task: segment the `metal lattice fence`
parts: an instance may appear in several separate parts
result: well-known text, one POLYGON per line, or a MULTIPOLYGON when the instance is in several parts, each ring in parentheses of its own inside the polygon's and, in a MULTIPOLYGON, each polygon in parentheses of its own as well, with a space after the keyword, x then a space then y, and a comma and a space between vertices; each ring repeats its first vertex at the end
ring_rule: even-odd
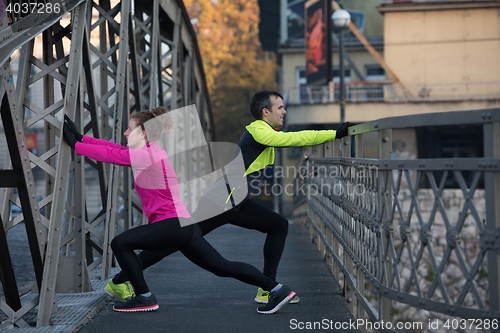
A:
POLYGON ((500 110, 485 110, 387 118, 355 126, 350 129, 350 136, 325 145, 305 148, 301 172, 296 180, 295 221, 308 225, 312 237, 325 257, 335 277, 344 283, 344 291, 348 305, 358 320, 369 319, 378 329, 383 321, 388 331, 408 331, 400 328, 408 321, 420 322, 422 329, 427 331, 434 318, 451 330, 470 332, 487 330, 498 331, 499 311, 499 282, 500 218, 498 204, 500 193, 500 110), (484 158, 425 159, 392 159, 392 130, 425 126, 466 125, 479 124, 483 129, 484 158), (363 137, 369 133, 378 135, 378 159, 363 158, 363 137))

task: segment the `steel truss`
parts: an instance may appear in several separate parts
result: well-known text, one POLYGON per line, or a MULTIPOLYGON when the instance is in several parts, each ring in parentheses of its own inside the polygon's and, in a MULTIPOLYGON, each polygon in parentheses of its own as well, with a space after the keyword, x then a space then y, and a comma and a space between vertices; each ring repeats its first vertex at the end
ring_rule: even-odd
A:
MULTIPOLYGON (((388 118, 365 123, 350 128, 349 136, 331 143, 304 149, 301 171, 296 180, 295 221, 307 224, 312 238, 327 261, 335 278, 344 283, 344 292, 348 306, 357 319, 393 323, 392 310, 397 303, 454 317, 488 320, 490 324, 500 319, 499 287, 500 213, 498 202, 500 195, 500 109, 444 113, 388 118), (484 157, 479 158, 392 160, 392 130, 423 126, 466 125, 481 124, 484 135, 484 157), (363 158, 363 137, 371 133, 378 136, 378 159, 363 158), (445 203, 447 190, 461 205, 454 211, 445 203), (458 187, 451 192, 445 186, 449 179, 455 179, 458 187), (466 181, 465 174, 471 175, 466 181)), ((396 332, 395 327, 386 326, 384 331, 396 332)), ((499 332, 498 326, 494 325, 491 332, 499 332)))
MULTIPOLYGON (((37 327, 50 325, 51 315, 57 310, 56 293, 91 291, 91 278, 108 279, 113 262, 110 242, 115 234, 146 222, 137 193, 132 191, 131 170, 102 163, 76 155, 61 139, 62 120, 64 113, 74 119, 83 134, 124 144, 122 134, 132 112, 162 105, 171 110, 195 103, 206 140, 214 141, 214 129, 201 60, 194 33, 182 1, 53 0, 37 2, 59 8, 59 12, 0 15, 0 90, 2 123, 9 150, 0 174, 0 274, 5 295, 0 302, 0 309, 8 318, 7 322, 18 327, 29 326, 22 316, 38 305, 37 327), (23 221, 26 227, 36 279, 34 290, 39 290, 39 295, 25 304, 20 300, 5 234, 23 221), (99 188, 98 201, 102 209, 96 216, 89 217, 85 183, 86 164, 96 171, 99 188), (28 151, 24 134, 32 128, 44 128, 45 150, 39 154, 28 151), (33 170, 42 170, 46 178, 44 193, 36 193, 33 170), (13 77, 10 56, 16 51, 19 57, 17 77, 13 77), (10 220, 10 208, 12 203, 22 208, 22 214, 10 220), (39 90, 44 103, 37 103, 30 97, 29 90, 39 90)), ((179 162, 188 170, 202 167, 208 157, 194 153, 179 162)), ((186 148, 199 135, 194 129, 197 119, 191 119, 182 129, 186 148)), ((186 193, 202 193, 204 184, 200 181, 189 184, 198 187, 197 191, 184 191, 188 207, 196 198, 186 193)), ((4 14, 11 0, 0 0, 0 14, 4 14)))

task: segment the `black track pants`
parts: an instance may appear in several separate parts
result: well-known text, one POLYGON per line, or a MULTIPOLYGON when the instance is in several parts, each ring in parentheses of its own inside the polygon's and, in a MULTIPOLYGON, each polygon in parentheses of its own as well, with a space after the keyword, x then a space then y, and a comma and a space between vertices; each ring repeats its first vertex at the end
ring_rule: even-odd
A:
POLYGON ((144 260, 148 261, 148 254, 171 253, 180 250, 182 254, 198 266, 207 270, 218 276, 225 277, 231 277, 252 285, 258 286, 266 290, 270 290, 278 284, 275 280, 264 275, 256 268, 246 263, 232 262, 225 259, 202 237, 201 229, 197 224, 181 227, 178 218, 172 218, 151 224, 140 226, 126 231, 115 237, 111 243, 112 249, 122 270, 113 280, 117 283, 122 283, 128 280, 132 283, 137 294, 147 293, 149 290, 143 276, 143 269, 150 267, 144 265, 144 260), (137 256, 134 250, 144 250, 137 256))
MULTIPOLYGON (((264 256, 264 275, 276 280, 277 269, 283 252, 288 231, 288 221, 282 216, 268 208, 260 204, 248 199, 235 210, 228 211, 220 215, 205 220, 201 213, 204 209, 198 209, 192 214, 194 219, 197 221, 203 220, 197 224, 201 229, 203 236, 215 229, 225 224, 233 224, 245 228, 259 231, 267 234, 263 250, 264 256)), ((145 269, 155 264, 167 256, 175 252, 176 248, 171 248, 159 251, 142 251, 139 255, 144 270, 145 269)), ((119 274, 114 281, 122 283, 127 281, 124 275, 119 274)), ((199 205, 213 204, 207 199, 201 198, 199 205)))

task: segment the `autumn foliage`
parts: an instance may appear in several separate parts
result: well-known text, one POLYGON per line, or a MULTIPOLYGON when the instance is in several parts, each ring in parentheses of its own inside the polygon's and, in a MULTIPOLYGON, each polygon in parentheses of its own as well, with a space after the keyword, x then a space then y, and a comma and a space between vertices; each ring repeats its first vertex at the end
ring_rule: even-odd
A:
POLYGON ((208 89, 210 96, 218 141, 238 142, 240 136, 245 130, 245 126, 254 120, 249 111, 250 99, 256 91, 267 89, 277 90, 276 77, 277 66, 273 55, 262 50, 258 36, 259 14, 259 8, 257 0, 252 1, 244 0, 183 0, 187 9, 196 32, 206 75, 208 89))

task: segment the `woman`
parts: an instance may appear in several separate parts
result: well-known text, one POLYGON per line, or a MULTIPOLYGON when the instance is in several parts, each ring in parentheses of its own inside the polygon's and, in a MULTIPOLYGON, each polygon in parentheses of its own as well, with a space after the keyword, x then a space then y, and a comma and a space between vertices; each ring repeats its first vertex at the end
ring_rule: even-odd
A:
POLYGON ((114 310, 127 312, 152 311, 159 308, 155 296, 151 294, 144 278, 141 260, 134 250, 162 251, 179 250, 184 256, 197 265, 221 277, 231 277, 252 285, 271 291, 269 302, 263 307, 257 309, 258 313, 269 314, 275 313, 295 297, 295 293, 289 288, 264 275, 257 269, 249 264, 225 260, 203 237, 199 226, 193 221, 180 222, 180 219, 191 219, 185 206, 180 199, 178 181, 165 151, 155 144, 156 140, 173 129, 173 121, 164 108, 159 107, 149 111, 144 111, 134 114, 129 121, 128 127, 124 134, 127 139, 127 148, 111 142, 85 136, 79 133, 74 123, 66 116, 63 130, 65 139, 77 154, 86 156, 99 161, 124 166, 133 167, 135 188, 140 196, 144 213, 150 223, 123 232, 112 240, 111 247, 122 270, 119 274, 111 279, 106 287, 107 292, 124 299, 124 294, 118 289, 126 287, 126 281, 130 281, 135 291, 126 302, 114 306, 114 310), (155 126, 148 126, 147 133, 144 124, 151 120, 155 126))

